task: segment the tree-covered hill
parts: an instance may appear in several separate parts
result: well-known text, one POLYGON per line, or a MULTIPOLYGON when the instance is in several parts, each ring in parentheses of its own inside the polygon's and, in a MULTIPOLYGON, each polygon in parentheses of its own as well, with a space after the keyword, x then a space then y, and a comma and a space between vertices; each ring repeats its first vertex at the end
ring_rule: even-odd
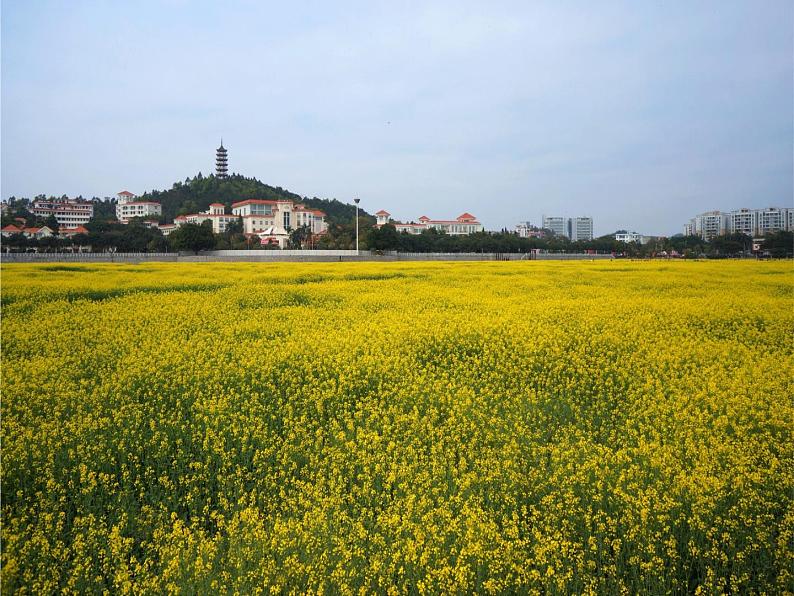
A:
MULTIPOLYGON (((204 177, 201 173, 192 178, 188 178, 183 182, 176 182, 171 189, 162 191, 156 190, 144 193, 140 199, 161 202, 163 215, 162 220, 170 222, 175 216, 206 210, 211 202, 225 203, 227 212, 231 212, 232 203, 248 199, 279 200, 292 200, 325 212, 329 223, 336 224, 353 223, 355 218, 355 205, 344 203, 336 199, 307 198, 279 187, 270 186, 256 179, 234 174, 225 179, 218 178, 213 175, 204 177)), ((371 218, 374 223, 374 218, 360 209, 360 215, 371 218)))

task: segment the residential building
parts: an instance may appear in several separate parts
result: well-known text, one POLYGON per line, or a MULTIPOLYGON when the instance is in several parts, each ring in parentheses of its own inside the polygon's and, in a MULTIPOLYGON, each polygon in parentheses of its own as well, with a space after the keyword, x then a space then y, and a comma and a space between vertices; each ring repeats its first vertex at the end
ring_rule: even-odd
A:
POLYGON ((29 238, 34 238, 38 239, 51 236, 53 235, 53 230, 46 226, 40 227, 26 227, 22 229, 22 233, 29 238))
POLYGON ((417 222, 410 222, 406 223, 395 221, 390 219, 390 215, 386 210, 382 210, 376 213, 378 227, 391 222, 399 232, 406 232, 410 234, 419 234, 426 230, 433 229, 443 232, 450 235, 466 235, 483 231, 484 227, 474 216, 467 212, 460 215, 454 220, 434 220, 424 215, 418 218, 417 222))
POLYGON ((302 227, 308 227, 312 234, 322 234, 326 232, 328 227, 325 218, 326 214, 322 211, 309 208, 304 205, 287 200, 271 200, 249 199, 232 204, 233 215, 243 218, 243 233, 261 235, 264 231, 266 236, 271 236, 286 239, 290 231, 302 227))
POLYGON ((757 210, 757 234, 761 236, 780 231, 794 231, 794 209, 790 208, 777 208, 771 207, 757 210))
POLYGON ((719 211, 711 211, 696 216, 690 220, 690 223, 685 228, 684 232, 688 235, 698 236, 707 241, 719 235, 728 233, 730 223, 728 214, 723 213, 719 211))
POLYGON ((744 208, 725 213, 718 211, 711 211, 696 216, 684 225, 684 235, 691 236, 699 236, 705 240, 710 240, 716 236, 731 233, 740 233, 750 236, 761 236, 779 231, 794 231, 794 208, 786 208, 771 207, 762 209, 752 209, 744 208))
POLYGON ((176 224, 162 224, 164 225, 159 225, 158 228, 161 232, 163 236, 168 236, 174 230, 178 227, 176 224))
POLYGON ((22 233, 23 228, 13 225, 8 225, 0 229, 0 234, 4 237, 9 237, 18 234, 22 233))
POLYGON ((728 224, 727 231, 742 233, 751 236, 755 234, 758 227, 758 223, 757 210, 743 208, 738 210, 733 211, 728 214, 728 224))
POLYGON ((116 218, 122 223, 128 223, 132 218, 155 219, 159 219, 162 214, 161 203, 150 201, 136 201, 137 195, 125 190, 117 193, 116 218))
POLYGON ((74 228, 78 226, 87 224, 93 215, 94 209, 93 202, 74 199, 61 198, 63 199, 35 199, 30 210, 35 215, 39 217, 46 218, 52 215, 56 218, 59 227, 74 228))

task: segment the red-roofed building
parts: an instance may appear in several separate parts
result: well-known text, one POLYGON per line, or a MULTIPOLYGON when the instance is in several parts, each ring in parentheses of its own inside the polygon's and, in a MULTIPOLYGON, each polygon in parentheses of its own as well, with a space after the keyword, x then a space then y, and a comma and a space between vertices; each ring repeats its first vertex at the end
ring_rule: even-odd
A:
MULTIPOLYGON (((174 217, 175 228, 188 223, 200 225, 206 221, 211 221, 214 234, 224 233, 229 225, 237 220, 238 216, 225 214, 225 206, 221 203, 211 203, 207 211, 174 217)), ((170 234, 174 228, 169 228, 165 226, 159 226, 164 235, 170 234)))
POLYGON ((35 215, 42 218, 46 218, 51 215, 55 217, 60 227, 73 228, 87 223, 93 215, 94 209, 93 202, 75 199, 60 198, 62 199, 40 199, 34 200, 31 211, 35 215))
POLYGON ((90 231, 83 226, 79 226, 76 228, 59 228, 59 235, 62 237, 70 237, 79 234, 88 234, 90 231))
POLYGON ((406 223, 390 220, 390 214, 386 211, 382 210, 376 213, 377 219, 377 228, 390 222, 394 225, 398 232, 406 232, 410 234, 419 234, 428 229, 435 229, 451 235, 465 235, 478 232, 482 232, 484 228, 480 222, 474 216, 467 212, 463 213, 454 220, 435 220, 431 219, 425 215, 419 217, 418 222, 410 222, 406 223))
POLYGON ((117 193, 116 218, 122 223, 128 223, 132 218, 153 219, 159 219, 162 214, 162 208, 160 203, 152 201, 140 201, 134 200, 138 197, 133 193, 125 190, 117 193))
POLYGON ((22 229, 16 226, 12 225, 8 225, 0 229, 0 233, 4 237, 8 237, 13 235, 22 233, 22 229))
POLYGON ((290 231, 304 226, 309 228, 313 234, 322 234, 327 231, 326 214, 319 210, 309 208, 304 205, 287 200, 271 200, 249 199, 232 204, 232 212, 243 219, 243 233, 258 235, 263 232, 269 238, 278 238, 281 245, 285 244, 290 231))
POLYGON ((38 238, 48 237, 53 235, 53 230, 46 226, 40 227, 27 227, 22 230, 22 232, 26 237, 31 238, 38 238))

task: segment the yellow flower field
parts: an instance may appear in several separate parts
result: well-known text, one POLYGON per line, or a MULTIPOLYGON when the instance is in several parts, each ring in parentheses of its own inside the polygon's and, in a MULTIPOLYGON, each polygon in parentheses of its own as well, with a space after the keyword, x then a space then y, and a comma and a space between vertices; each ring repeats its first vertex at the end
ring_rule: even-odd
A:
POLYGON ((10 265, 2 266, 2 586, 3 593, 468 593, 779 593, 794 590, 794 406, 794 268, 783 262, 515 262, 511 263, 10 265))

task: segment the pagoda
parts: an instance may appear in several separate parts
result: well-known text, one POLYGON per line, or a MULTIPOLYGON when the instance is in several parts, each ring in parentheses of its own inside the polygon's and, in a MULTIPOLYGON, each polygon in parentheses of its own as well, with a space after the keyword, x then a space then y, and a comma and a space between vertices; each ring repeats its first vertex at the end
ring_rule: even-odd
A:
POLYGON ((223 146, 221 138, 221 143, 220 147, 216 151, 216 178, 227 178, 227 168, 228 164, 227 151, 223 146))

